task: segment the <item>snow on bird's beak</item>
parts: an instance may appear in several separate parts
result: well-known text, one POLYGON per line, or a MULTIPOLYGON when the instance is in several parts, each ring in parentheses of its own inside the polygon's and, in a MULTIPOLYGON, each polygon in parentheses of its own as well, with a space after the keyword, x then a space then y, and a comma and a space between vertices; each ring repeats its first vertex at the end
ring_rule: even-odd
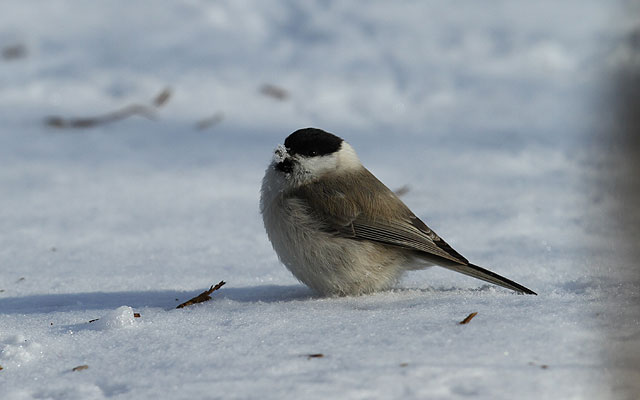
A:
POLYGON ((275 150, 273 159, 275 168, 280 171, 286 173, 291 173, 293 169, 293 163, 291 159, 285 146, 283 145, 279 145, 275 150))
POLYGON ((287 157, 288 159, 288 153, 286 147, 281 144, 276 147, 276 148, 274 152, 273 162, 278 163, 283 162, 287 157))

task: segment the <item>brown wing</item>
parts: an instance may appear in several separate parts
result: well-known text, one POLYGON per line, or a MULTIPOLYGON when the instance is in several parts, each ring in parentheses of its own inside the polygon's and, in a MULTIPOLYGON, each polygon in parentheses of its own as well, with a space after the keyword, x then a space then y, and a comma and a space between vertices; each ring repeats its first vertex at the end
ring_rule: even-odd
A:
POLYGON ((361 170, 323 179, 298 189, 293 195, 303 200, 323 224, 325 229, 341 236, 361 240, 368 240, 430 254, 461 264, 468 264, 467 260, 452 248, 423 222, 411 212, 405 204, 389 189, 367 170, 363 168, 361 170))
POLYGON ((419 219, 414 215, 410 215, 407 220, 396 221, 374 222, 358 217, 351 224, 349 228, 355 239, 365 239, 427 253, 434 255, 456 262, 463 264, 469 263, 464 257, 457 252, 419 219))

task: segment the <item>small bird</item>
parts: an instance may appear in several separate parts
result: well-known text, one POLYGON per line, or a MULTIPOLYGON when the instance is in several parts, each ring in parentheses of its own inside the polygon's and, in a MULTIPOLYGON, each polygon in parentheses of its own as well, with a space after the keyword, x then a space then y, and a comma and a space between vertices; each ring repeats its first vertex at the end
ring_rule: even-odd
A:
POLYGON ((262 181, 260 207, 266 232, 279 258, 298 280, 323 295, 333 296, 358 295, 390 288, 405 271, 422 269, 432 265, 437 265, 525 294, 537 294, 531 290, 495 273, 470 263, 418 218, 397 196, 362 165, 352 146, 339 137, 320 129, 306 128, 295 131, 287 137, 283 145, 278 146, 262 181))

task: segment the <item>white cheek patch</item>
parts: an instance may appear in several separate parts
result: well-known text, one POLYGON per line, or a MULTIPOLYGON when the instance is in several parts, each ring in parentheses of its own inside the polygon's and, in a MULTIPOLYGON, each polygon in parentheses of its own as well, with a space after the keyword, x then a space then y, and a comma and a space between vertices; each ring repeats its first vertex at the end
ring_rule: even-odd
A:
POLYGON ((304 172, 317 177, 325 173, 338 170, 344 171, 359 168, 361 168, 361 164, 353 148, 348 143, 343 142, 339 151, 322 156, 310 157, 300 157, 299 162, 304 172))
POLYGON ((361 167, 361 163, 353 147, 346 142, 343 141, 340 150, 336 153, 338 158, 338 162, 341 169, 355 169, 361 167))
POLYGON ((336 169, 338 165, 338 160, 336 154, 330 154, 328 155, 312 157, 301 157, 300 164, 304 169, 305 171, 310 173, 316 176, 318 176, 326 172, 332 171, 336 169))
POLYGON ((293 165, 292 173, 287 175, 291 185, 296 186, 301 185, 319 178, 328 173, 343 172, 351 170, 363 168, 353 148, 347 142, 342 142, 340 149, 336 152, 320 156, 316 156, 308 157, 296 154, 291 156, 283 146, 279 146, 275 151, 274 160, 276 164, 289 158, 293 165))

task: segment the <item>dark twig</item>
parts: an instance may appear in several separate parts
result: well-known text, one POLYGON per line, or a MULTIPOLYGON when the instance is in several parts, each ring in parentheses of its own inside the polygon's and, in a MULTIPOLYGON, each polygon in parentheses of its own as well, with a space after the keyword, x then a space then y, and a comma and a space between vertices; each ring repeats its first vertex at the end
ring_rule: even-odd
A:
POLYGON ((470 314, 469 314, 465 319, 459 322, 459 324, 468 324, 478 313, 479 312, 474 312, 470 314))
POLYGON ((99 116, 84 118, 70 118, 66 119, 58 116, 50 116, 45 119, 45 124, 48 126, 58 128, 87 128, 102 125, 121 120, 137 115, 153 120, 155 117, 154 111, 148 107, 143 105, 134 104, 112 112, 99 116))
POLYGON ((171 89, 169 88, 165 88, 162 92, 155 97, 153 101, 153 105, 158 108, 166 104, 172 93, 171 89))
POLYGON ((226 282, 222 281, 215 286, 211 286, 209 290, 203 292, 197 296, 181 304, 176 307, 178 309, 186 307, 195 304, 205 302, 211 300, 211 293, 221 288, 226 282))
POLYGON ((217 112, 211 116, 198 121, 196 124, 195 128, 198 130, 204 130, 208 128, 212 127, 218 124, 223 121, 224 117, 224 113, 222 112, 217 112))
POLYGON ((23 58, 27 56, 27 50, 25 46, 21 44, 15 44, 2 48, 2 58, 9 61, 18 59, 23 58))
POLYGON ((289 93, 284 89, 280 87, 270 84, 265 84, 260 88, 260 92, 264 95, 275 99, 280 101, 284 101, 289 97, 289 93))
POLYGON ((137 115, 151 120, 155 120, 155 109, 161 107, 167 102, 171 95, 171 90, 166 88, 153 99, 152 106, 137 104, 132 104, 112 112, 92 117, 82 118, 65 118, 58 116, 50 116, 45 119, 45 125, 56 128, 87 128, 119 121, 137 115))
POLYGON ((403 185, 403 186, 395 190, 394 191, 395 195, 399 197, 403 196, 409 192, 410 191, 410 187, 407 185, 403 185))

